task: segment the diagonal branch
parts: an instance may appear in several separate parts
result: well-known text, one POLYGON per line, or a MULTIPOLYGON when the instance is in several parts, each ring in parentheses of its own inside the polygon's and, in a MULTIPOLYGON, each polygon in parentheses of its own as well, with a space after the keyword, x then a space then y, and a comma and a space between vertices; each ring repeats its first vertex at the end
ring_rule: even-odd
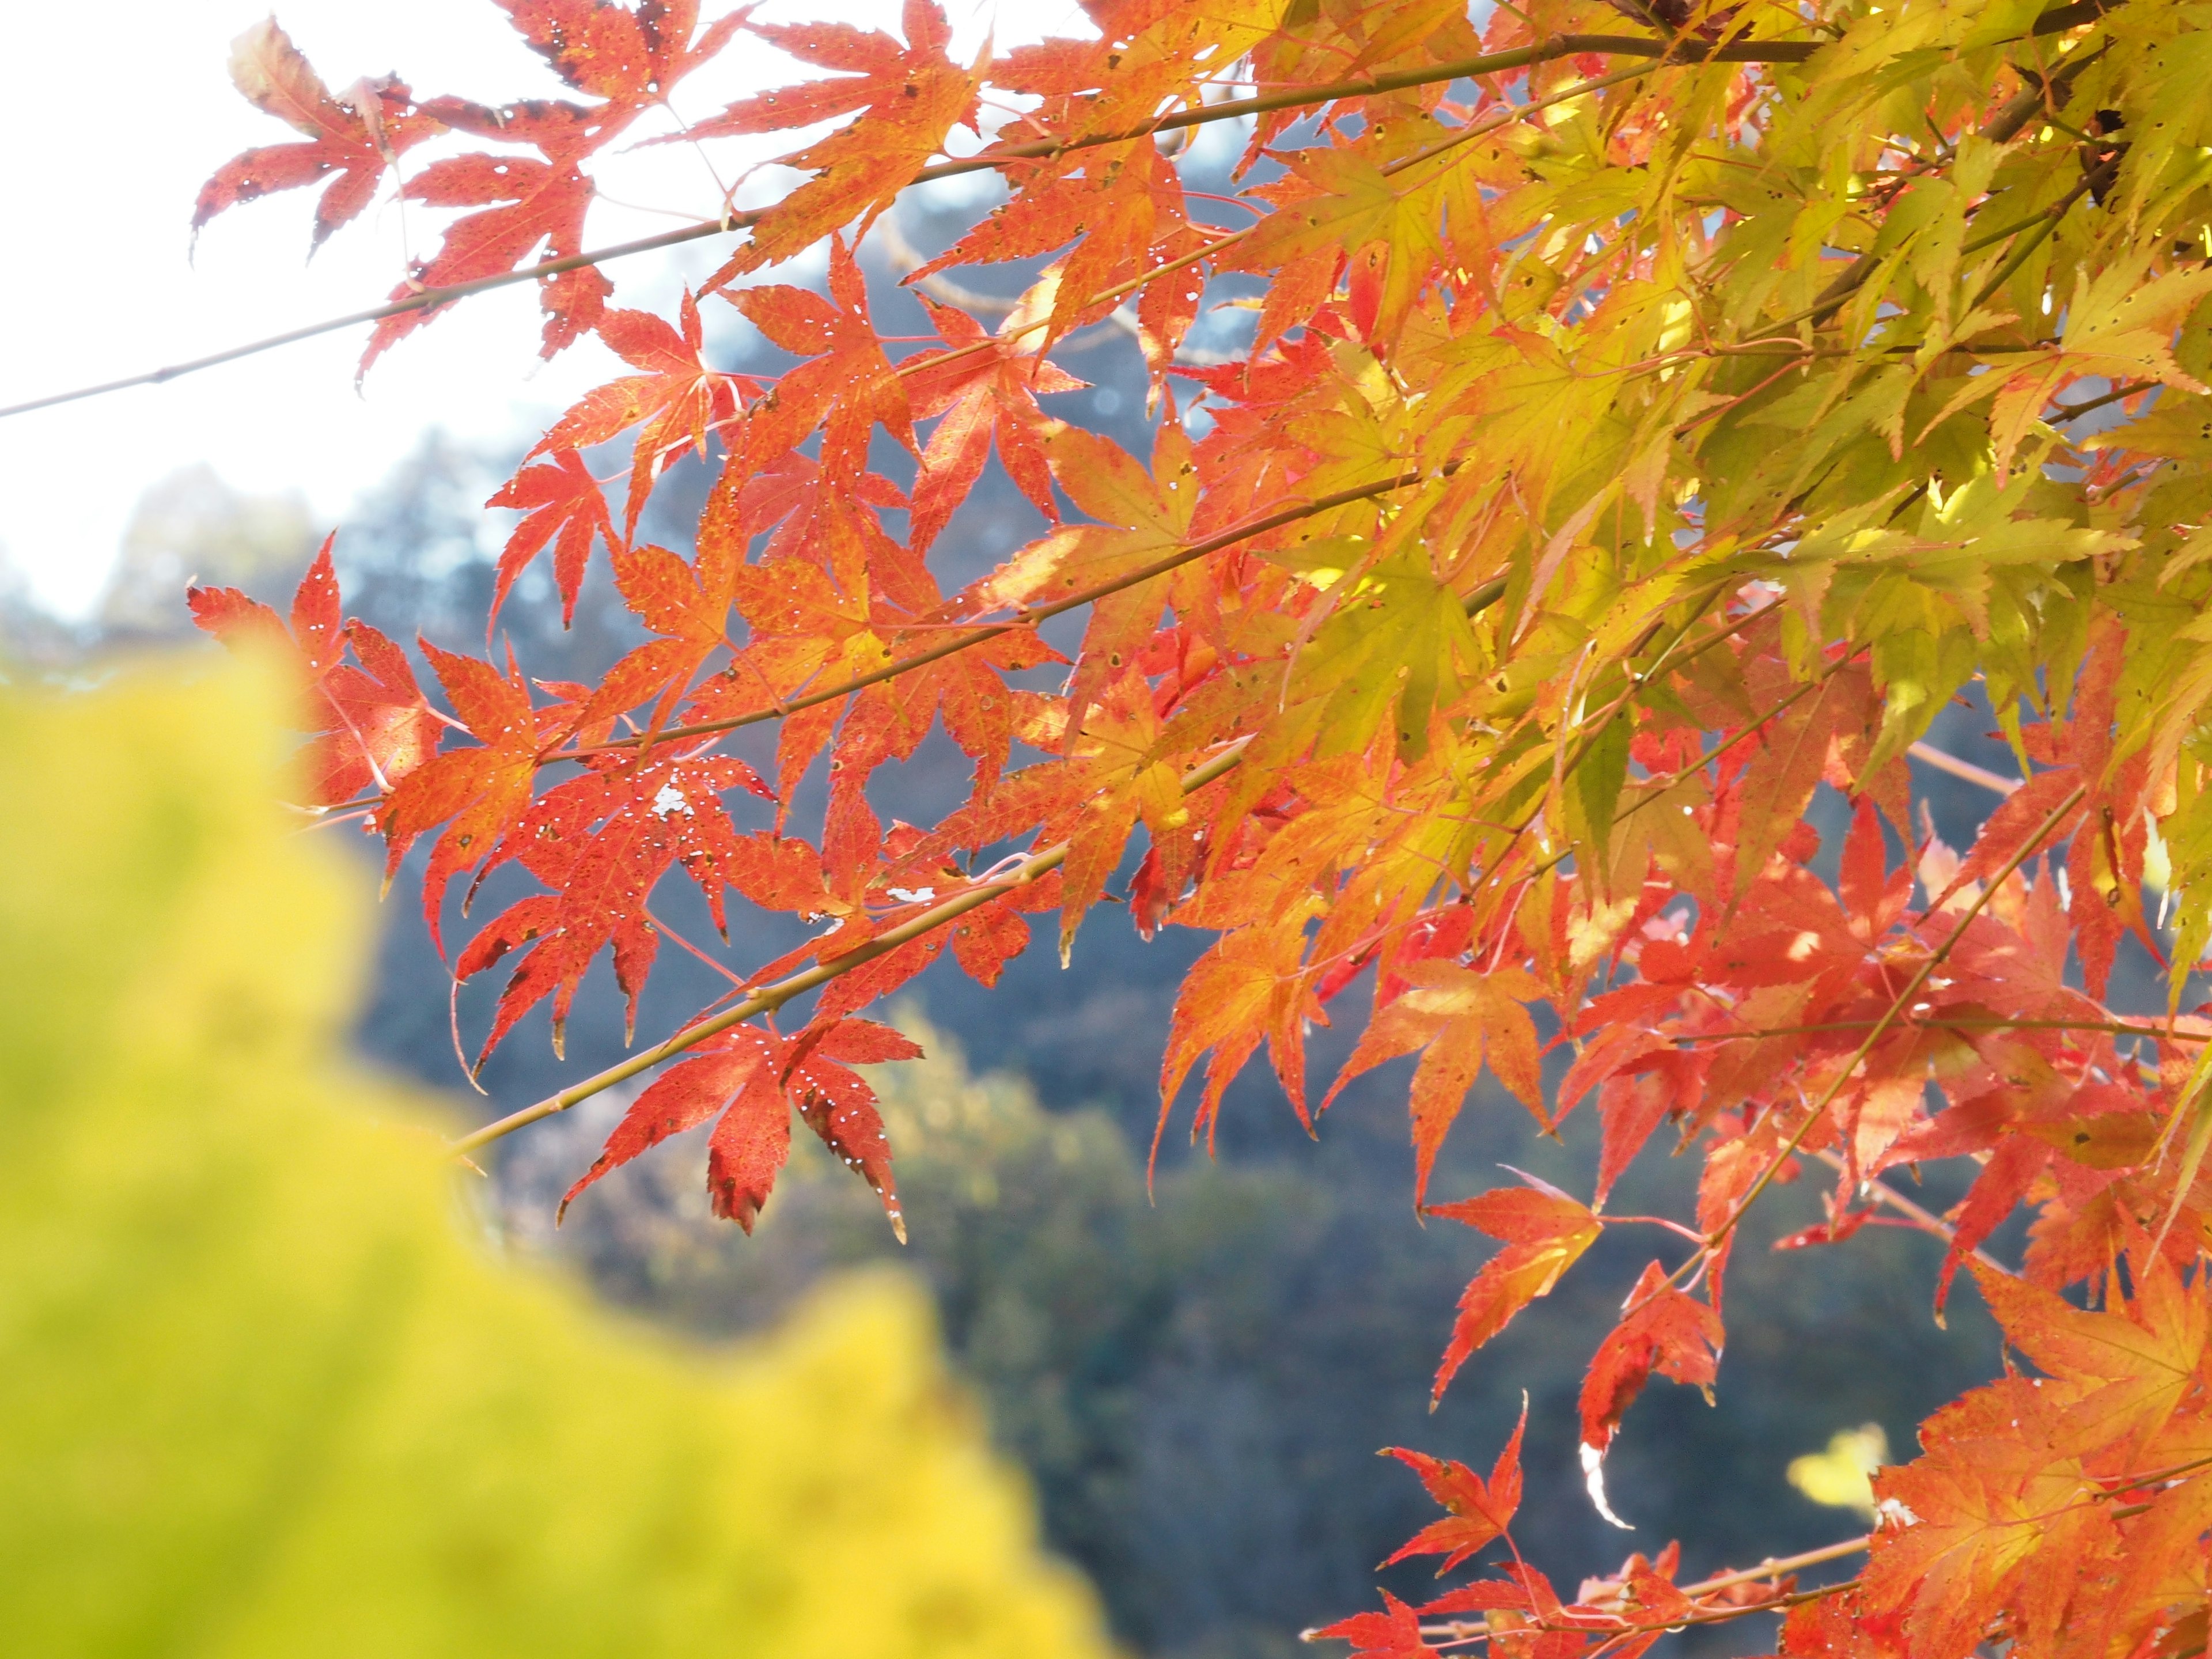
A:
MULTIPOLYGON (((754 992, 733 1006, 699 1021, 652 1048, 533 1104, 452 1141, 452 1151, 465 1156, 524 1127, 565 1110, 751 1018, 776 1011, 785 1004, 1045 875, 1065 861, 1070 844, 1064 842, 1030 855, 1003 878, 978 884, 878 935, 852 951, 754 992)), ((1247 740, 1241 739, 1183 777, 1181 788, 1188 795, 1223 776, 1240 762, 1247 740)))
POLYGON ((1936 769, 2002 796, 2008 796, 2022 787, 2023 780, 2007 777, 1959 758, 1923 741, 1915 741, 1907 747, 1910 756, 1936 769))
MULTIPOLYGON (((740 1003, 690 1025, 659 1044, 537 1103, 454 1140, 452 1150, 464 1156, 538 1121, 568 1109, 747 1019, 776 1008, 1045 875, 1065 861, 1070 844, 1064 842, 1030 855, 1006 875, 957 894, 842 955, 750 994, 740 1003)), ((1183 776, 1180 788, 1188 796, 1224 775, 1240 763, 1249 738, 1240 738, 1183 776)), ((1497 602, 1505 590, 1503 580, 1479 586, 1462 603, 1470 616, 1497 602)))
MULTIPOLYGON (((1677 1587, 1686 1598, 1710 1595, 1747 1584, 1772 1581, 1802 1570, 1865 1552, 1870 1546, 1871 1534, 1856 1537, 1786 1558, 1771 1559, 1751 1569, 1728 1571, 1699 1582, 1677 1587)), ((1464 1642, 1490 1634, 1487 1620, 1443 1621, 1422 1626, 1422 1637, 1431 1641, 1464 1642)), ((1777 1599, 1721 1610, 1731 1617, 1771 1610, 1786 1603, 1777 1599)), ((1847 1583, 1822 1587, 1818 1594, 1837 1594, 1848 1587, 1847 1583)), ((1620 1594, 1617 1589, 1601 1599, 1618 1601, 1620 1594)), ((1599 1597, 1586 1605, 1599 1605, 1599 1597)))
MULTIPOLYGON (((554 752, 541 757, 541 764, 624 751, 644 746, 720 733, 779 719, 878 684, 1145 582, 1240 542, 1291 523, 1419 483, 1427 475, 1410 470, 1376 483, 1347 489, 1270 514, 1181 547, 1131 572, 1042 605, 1021 607, 1015 619, 968 629, 952 639, 848 679, 745 714, 554 752)), ((1434 476, 1447 477, 1456 470, 1457 463, 1447 463, 1434 476)))

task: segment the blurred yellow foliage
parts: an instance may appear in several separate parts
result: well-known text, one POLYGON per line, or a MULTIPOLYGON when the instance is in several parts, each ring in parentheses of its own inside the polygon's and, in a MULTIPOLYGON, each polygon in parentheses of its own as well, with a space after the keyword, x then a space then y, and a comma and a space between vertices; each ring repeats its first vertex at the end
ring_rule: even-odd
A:
POLYGON ((268 685, 238 672, 187 684, 162 678, 62 700, 0 691, 0 1653, 331 1656, 671 1655, 1088 1659, 1108 1651, 1087 1588, 1037 1553, 1030 1502, 939 1370, 926 1304, 902 1280, 854 1283, 823 1297, 772 1342, 714 1358, 619 1322, 561 1282, 493 1259, 441 1152, 434 1110, 349 1068, 338 1036, 362 961, 368 898, 334 849, 286 833, 270 802, 283 749, 268 685))
POLYGON ((1786 1473, 1790 1483, 1810 1500, 1823 1506, 1853 1509, 1871 1518, 1875 1506, 1869 1476, 1889 1461, 1886 1433, 1879 1424, 1867 1424, 1856 1429, 1837 1431, 1823 1452, 1802 1455, 1788 1463, 1786 1473))

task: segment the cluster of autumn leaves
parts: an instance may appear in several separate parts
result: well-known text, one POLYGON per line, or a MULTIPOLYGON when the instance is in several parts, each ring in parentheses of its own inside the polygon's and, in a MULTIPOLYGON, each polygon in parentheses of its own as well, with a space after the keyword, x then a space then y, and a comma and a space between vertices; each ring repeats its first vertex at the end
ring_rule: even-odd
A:
MULTIPOLYGON (((1563 1600, 1517 1557, 1476 1584, 1334 1628, 1377 1656, 1478 1641, 1530 1659, 1637 1652, 1668 1627, 1785 1607, 1784 1651, 1960 1659, 1975 1647, 2176 1659, 2203 1649, 2212 1468, 2203 1251, 2212 1219, 2210 1022, 2180 1010, 2212 925, 2212 811, 2204 799, 2212 599, 2212 186, 2206 33, 2179 0, 1691 8, 1658 35, 1579 0, 1498 9, 1478 30, 1459 1, 1091 0, 1095 33, 959 63, 933 0, 906 0, 902 32, 699 18, 684 3, 500 0, 581 100, 491 110, 380 82, 334 99, 272 24, 240 38, 240 87, 307 136, 219 172, 199 211, 325 177, 318 236, 358 212, 413 144, 456 131, 536 152, 449 156, 402 176, 410 199, 465 209, 420 283, 494 279, 544 246, 548 351, 593 331, 632 369, 571 409, 492 504, 520 509, 498 587, 544 555, 570 607, 598 547, 650 637, 592 686, 533 682, 516 663, 422 644, 451 713, 432 705, 399 647, 343 613, 326 548, 284 621, 232 591, 192 594, 210 630, 288 638, 311 690, 313 804, 380 830, 393 866, 423 841, 433 933, 452 881, 519 862, 544 888, 481 927, 453 959, 460 979, 514 958, 483 1049, 550 999, 555 1030, 603 951, 633 1009, 664 932, 648 902, 679 864, 722 923, 729 896, 819 925, 811 940, 632 1061, 470 1138, 483 1142, 668 1060, 578 1185, 707 1121, 715 1207, 750 1227, 781 1166, 793 1109, 898 1212, 890 1152, 858 1065, 898 1058, 904 1039, 856 1016, 945 951, 987 985, 1055 908, 1062 952, 1132 851, 1131 917, 1218 935, 1184 983, 1168 1040, 1161 1118, 1202 1066, 1194 1133, 1260 1048, 1309 1121, 1305 1033, 1357 985, 1373 1004, 1342 1077, 1409 1054, 1417 1203, 1502 1242, 1463 1297, 1436 1389, 1601 1237, 1611 1185, 1662 1127, 1703 1159, 1699 1193, 1596 1348, 1580 1408, 1592 1475, 1647 1379, 1716 1382, 1728 1258, 1746 1212, 1810 1164, 1836 1173, 1826 1221, 1793 1243, 1840 1243, 1882 1212, 1947 1241, 1938 1302, 1963 1262, 2031 1364, 1931 1419, 1918 1459, 1887 1472, 1862 1577, 1802 1590, 1778 1568, 1681 1585, 1669 1553, 1563 1600), (723 216, 738 250, 673 321, 616 308, 580 249, 589 160, 742 30, 833 74, 692 124, 694 140, 842 123, 788 158, 806 180, 769 209, 723 216), (1047 260, 998 328, 927 299, 939 343, 908 350, 878 333, 856 248, 915 179, 988 168, 1006 201, 921 270, 1047 260), (1589 1201, 1534 1184, 1430 1204, 1435 1156, 1485 1069, 1547 1127, 1591 1100, 1603 1142, 1589 1201), (2025 779, 1962 850, 1916 822, 1906 756, 1938 708, 1978 684, 2025 779), (1119 310, 1138 333, 1159 410, 1148 456, 1053 419, 1037 398, 1076 386, 1052 350, 1119 310), (988 577, 947 594, 927 559, 993 454, 1048 525, 988 577), (939 724, 975 763, 969 802, 930 829, 881 822, 866 785, 939 724), (690 557, 635 540, 660 471, 686 453, 717 469, 690 557), (1234 222, 1184 183, 1175 134, 1242 121, 1234 222), (700 305, 729 303, 794 364, 775 378, 715 368, 700 305), (2173 966, 2166 1008, 2120 1017, 2102 999, 2125 935, 2173 966), (1227 364, 1178 358, 1203 303, 1226 295, 1255 313, 1249 349, 1227 364), (1885 1173, 1952 1158, 1977 1165, 1954 1214, 1922 1210, 1885 1173), (1823 784, 1856 803, 1832 883, 1804 814, 1823 784), (787 820, 794 787, 828 753, 829 806, 812 840, 787 820), (774 721, 773 779, 718 750, 727 732, 774 721), (619 519, 585 452, 633 443, 619 519), (809 248, 826 256, 823 292, 754 275, 809 248), (2023 1205, 2034 1218, 2017 1268, 1986 1247, 2023 1205), (872 470, 878 431, 908 453, 910 484, 872 470), (1037 625, 1087 611, 1072 660, 1037 625), (982 89, 1019 112, 978 131, 982 89)), ((1520 1491, 1513 1447, 1491 1476, 1404 1453, 1452 1516, 1407 1547, 1458 1564, 1503 1537, 1520 1491)), ((429 312, 381 325, 372 357, 429 312)))

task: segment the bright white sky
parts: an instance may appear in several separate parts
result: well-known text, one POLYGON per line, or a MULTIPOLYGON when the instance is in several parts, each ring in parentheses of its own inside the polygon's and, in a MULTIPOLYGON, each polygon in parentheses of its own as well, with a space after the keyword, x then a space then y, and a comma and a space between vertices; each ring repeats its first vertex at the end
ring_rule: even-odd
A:
MULTIPOLYGON (((100 10, 99 76, 70 73, 85 54, 84 14, 70 7, 24 8, 10 25, 13 60, 33 68, 0 104, 0 222, 9 225, 13 254, 0 267, 0 404, 121 376, 380 302, 403 274, 402 224, 387 199, 306 260, 313 191, 242 204, 210 224, 188 262, 188 222, 199 183, 235 152, 295 136, 237 96, 224 70, 230 40, 264 14, 253 0, 124 0, 100 10)), ((243 490, 301 490, 320 521, 333 521, 434 424, 471 441, 533 431, 620 364, 593 341, 541 363, 534 291, 522 286, 473 300, 386 355, 356 397, 352 373, 367 331, 351 330, 179 380, 0 422, 0 553, 50 610, 81 615, 95 603, 131 507, 151 483, 200 461, 243 490)), ((287 0, 277 18, 332 88, 395 70, 422 95, 447 91, 493 103, 564 90, 486 0, 287 0)), ((592 245, 618 241, 720 212, 720 193, 696 151, 672 146, 605 158, 601 190, 637 208, 601 201, 589 225, 592 245)), ((696 120, 744 91, 818 73, 743 40, 678 94, 679 111, 696 120)), ((722 242, 611 264, 619 303, 669 308, 680 283, 715 266, 722 242)), ((773 0, 765 18, 835 17, 896 29, 897 0, 773 0)), ((997 21, 997 41, 1088 30, 1071 0, 1043 0, 997 21)), ((971 54, 993 24, 994 0, 950 0, 957 52, 971 54)), ((411 225, 422 254, 435 249, 419 207, 411 225)), ((727 140, 714 149, 717 167, 743 163, 727 140)))

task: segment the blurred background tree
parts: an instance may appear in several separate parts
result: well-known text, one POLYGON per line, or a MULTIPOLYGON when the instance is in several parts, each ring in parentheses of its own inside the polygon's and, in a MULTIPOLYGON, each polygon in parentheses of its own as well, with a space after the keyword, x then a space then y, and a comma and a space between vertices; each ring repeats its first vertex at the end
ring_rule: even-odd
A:
POLYGON ((125 531, 116 562, 94 621, 106 640, 122 643, 169 635, 176 625, 174 594, 180 586, 212 581, 259 590, 289 578, 295 583, 320 541, 303 496, 297 494, 251 495, 232 489, 204 463, 178 471, 148 491, 137 504, 125 531))

